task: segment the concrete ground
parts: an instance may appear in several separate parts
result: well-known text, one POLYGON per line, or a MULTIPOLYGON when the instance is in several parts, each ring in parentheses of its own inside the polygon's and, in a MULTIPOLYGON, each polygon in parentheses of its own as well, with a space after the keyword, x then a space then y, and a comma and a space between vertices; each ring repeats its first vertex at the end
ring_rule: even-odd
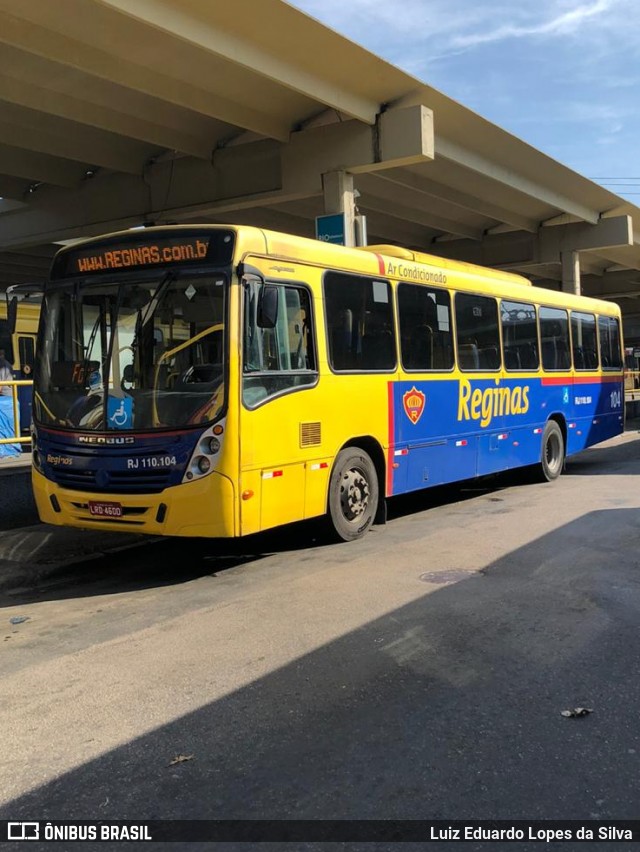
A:
MULTIPOLYGON (((637 816, 640 773, 640 629, 640 440, 634 429, 569 461, 567 473, 554 484, 518 485, 515 477, 466 484, 393 501, 388 523, 354 544, 325 545, 312 523, 234 542, 165 540, 118 551, 119 543, 101 542, 91 560, 83 560, 82 545, 70 569, 33 571, 38 559, 55 552, 62 539, 50 538, 32 560, 8 560, 14 579, 5 585, 0 631, 0 817, 7 819, 85 818, 90 819, 630 819, 637 816), (594 711, 583 718, 567 719, 560 712, 580 705, 594 711)), ((554 848, 554 844, 519 844, 520 849, 554 848)), ((493 849, 493 844, 466 843, 464 849, 493 849)), ((628 848, 622 844, 593 844, 586 848, 628 848)))

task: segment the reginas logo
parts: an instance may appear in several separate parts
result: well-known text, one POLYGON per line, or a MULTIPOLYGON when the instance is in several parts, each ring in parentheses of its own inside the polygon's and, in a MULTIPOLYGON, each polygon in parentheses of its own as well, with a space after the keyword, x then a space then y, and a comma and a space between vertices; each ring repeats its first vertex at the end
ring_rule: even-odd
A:
POLYGON ((469 379, 461 379, 459 385, 458 420, 479 420, 482 428, 488 426, 495 417, 521 414, 525 414, 529 409, 529 386, 500 387, 500 379, 495 380, 495 387, 481 388, 477 387, 473 388, 469 379))

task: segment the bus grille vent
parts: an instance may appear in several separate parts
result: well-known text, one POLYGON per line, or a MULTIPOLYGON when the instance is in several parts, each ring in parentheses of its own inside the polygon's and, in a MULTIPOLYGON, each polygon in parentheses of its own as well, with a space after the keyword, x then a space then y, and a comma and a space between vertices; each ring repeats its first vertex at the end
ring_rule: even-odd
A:
POLYGON ((319 445, 321 442, 321 426, 320 422, 313 422, 309 423, 300 423, 300 446, 305 447, 319 445))

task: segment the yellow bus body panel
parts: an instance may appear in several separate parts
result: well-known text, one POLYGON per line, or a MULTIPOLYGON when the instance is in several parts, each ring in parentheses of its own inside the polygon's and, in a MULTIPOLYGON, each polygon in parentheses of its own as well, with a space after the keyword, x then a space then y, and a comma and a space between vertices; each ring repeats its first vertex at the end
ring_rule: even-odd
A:
POLYGON ((33 469, 32 480, 35 499, 41 520, 49 524, 141 534, 198 537, 232 537, 237 535, 235 516, 236 497, 233 484, 226 476, 214 473, 200 479, 168 488, 158 494, 125 495, 101 493, 97 495, 60 488, 33 469), (126 509, 145 510, 139 514, 127 515, 116 521, 93 517, 89 512, 87 502, 93 500, 118 502, 126 509), (156 516, 161 503, 167 507, 165 518, 162 523, 157 523, 156 516), (50 499, 54 494, 62 511, 56 513, 50 499))

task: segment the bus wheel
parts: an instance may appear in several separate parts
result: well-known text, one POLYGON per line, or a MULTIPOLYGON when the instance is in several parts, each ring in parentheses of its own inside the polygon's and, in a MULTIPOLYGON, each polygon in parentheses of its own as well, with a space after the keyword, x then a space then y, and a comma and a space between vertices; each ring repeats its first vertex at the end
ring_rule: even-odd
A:
POLYGON ((335 533, 343 541, 350 541, 360 538, 370 527, 376 514, 379 496, 378 480, 374 464, 368 454, 356 446, 341 451, 338 455, 332 471, 329 488, 328 514, 335 533))
POLYGON ((565 451, 563 435, 560 427, 557 422, 553 420, 549 420, 546 425, 544 430, 542 439, 541 460, 539 471, 540 477, 540 481, 552 481, 558 478, 563 468, 565 451))

